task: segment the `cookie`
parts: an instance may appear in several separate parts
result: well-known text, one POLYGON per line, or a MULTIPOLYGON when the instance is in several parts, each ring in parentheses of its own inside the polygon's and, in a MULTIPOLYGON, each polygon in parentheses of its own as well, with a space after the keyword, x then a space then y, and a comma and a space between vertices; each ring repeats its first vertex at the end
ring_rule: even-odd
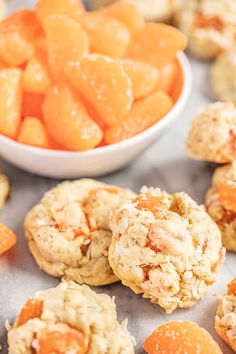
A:
POLYGON ((117 320, 116 306, 113 299, 107 295, 103 294, 97 294, 90 289, 86 285, 81 286, 71 282, 65 282, 54 288, 39 292, 27 301, 21 310, 13 326, 8 333, 9 353, 14 354, 22 353, 27 354, 55 353, 60 354, 70 353, 77 354, 97 354, 101 353, 114 354, 134 354, 133 339, 128 332, 126 328, 127 320, 120 325, 117 320))
POLYGON ((7 176, 2 172, 0 170, 0 208, 2 208, 6 201, 9 195, 10 189, 9 180, 7 176))
POLYGON ((232 50, 224 52, 217 57, 211 68, 210 77, 211 81, 211 85, 213 93, 216 98, 224 101, 229 100, 236 101, 236 49, 232 49, 232 50))
POLYGON ((163 307, 169 314, 178 307, 185 308, 192 307, 197 301, 203 297, 209 286, 215 282, 218 271, 224 260, 225 249, 222 247, 220 230, 205 211, 204 207, 197 204, 185 193, 176 193, 171 195, 158 189, 143 187, 140 195, 131 202, 125 204, 115 212, 111 221, 111 227, 113 234, 112 242, 109 252, 109 262, 115 274, 121 279, 122 283, 130 288, 136 293, 140 294, 163 307))
POLYGON ((235 18, 236 14, 236 5, 235 0, 189 0, 184 2, 182 7, 177 11, 175 21, 180 30, 186 34, 189 41, 189 51, 196 57, 204 59, 213 59, 223 50, 228 50, 235 44, 236 24, 235 18))
POLYGON ((104 285, 112 283, 118 280, 111 270, 108 261, 108 251, 111 240, 111 232, 109 224, 109 218, 111 213, 124 202, 132 198, 135 194, 129 190, 107 185, 103 183, 90 179, 83 179, 79 180, 63 182, 45 194, 41 201, 29 211, 25 219, 24 227, 29 249, 41 269, 50 274, 57 277, 65 277, 70 280, 91 285, 104 285))
POLYGON ((236 309, 236 277, 228 286, 227 292, 224 296, 219 296, 219 302, 216 313, 215 320, 215 328, 218 335, 236 352, 236 321, 235 317, 236 309))
POLYGON ((222 240, 224 245, 228 250, 236 252, 236 161, 235 163, 227 165, 216 169, 215 173, 213 175, 211 188, 208 191, 206 195, 206 207, 209 214, 219 227, 221 231, 222 235, 222 240))
POLYGON ((209 105, 193 120, 192 125, 187 138, 187 152, 190 157, 199 160, 203 160, 218 163, 228 163, 236 160, 236 106, 231 102, 216 102, 209 105))

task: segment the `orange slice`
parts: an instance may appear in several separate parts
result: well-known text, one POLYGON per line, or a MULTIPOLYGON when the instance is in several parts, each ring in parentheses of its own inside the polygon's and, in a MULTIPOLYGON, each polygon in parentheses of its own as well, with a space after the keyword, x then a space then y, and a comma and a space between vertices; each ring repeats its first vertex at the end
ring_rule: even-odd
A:
POLYGON ((170 111, 173 106, 173 103, 170 97, 165 93, 161 92, 157 92, 135 103, 126 117, 125 117, 115 125, 107 130, 105 133, 105 140, 108 144, 112 144, 130 138, 135 135, 145 130, 161 119, 170 111))
POLYGON ((27 116, 31 117, 35 117, 41 119, 42 119, 42 105, 45 98, 45 95, 41 94, 38 94, 30 92, 25 91, 23 94, 22 114, 23 117, 27 117, 27 116))
POLYGON ((146 23, 140 30, 136 31, 133 35, 129 46, 126 53, 127 58, 146 62, 155 66, 161 68, 175 58, 177 52, 185 49, 187 44, 187 40, 184 34, 183 35, 180 31, 173 27, 165 24, 157 23, 146 23))
POLYGON ((60 86, 55 86, 50 89, 47 94, 43 105, 44 121, 49 132, 56 141, 70 150, 80 151, 94 148, 100 143, 103 137, 103 133, 97 124, 91 119, 82 103, 79 95, 68 87, 62 85, 60 86))
POLYGON ((0 255, 1 255, 13 247, 16 242, 16 237, 14 233, 11 230, 1 223, 0 224, 0 255))
POLYGON ((25 69, 23 79, 23 89, 29 92, 39 93, 43 93, 46 92, 49 87, 50 87, 51 81, 50 75, 46 59, 43 55, 37 54, 29 60, 25 69))
POLYGON ((230 179, 222 178, 219 183, 218 186, 219 194, 220 196, 220 200, 222 204, 226 210, 230 210, 234 212, 236 212, 236 181, 230 179))
POLYGON ((1 99, 0 110, 0 133, 14 139, 16 137, 19 127, 21 119, 22 107, 21 108, 22 100, 22 79, 23 73, 21 69, 0 69, 0 95, 1 99))
POLYGON ((223 353, 218 345, 208 332, 194 323, 185 321, 183 322, 174 321, 170 321, 160 326, 153 332, 151 336, 146 339, 144 343, 144 348, 148 354, 180 353, 193 354, 199 353, 204 354, 223 354, 223 353))
POLYGON ((90 48, 92 53, 97 53, 117 58, 122 57, 126 50, 130 40, 130 34, 128 30, 125 25, 113 18, 97 11, 92 13, 87 13, 81 17, 80 22, 83 27, 89 36, 90 40, 90 48))
POLYGON ((71 82, 81 93, 95 108, 102 119, 107 125, 111 126, 115 124, 129 112, 133 100, 132 89, 132 83, 128 76, 122 68, 122 66, 114 60, 101 55, 89 55, 84 57, 78 62, 71 62, 67 69, 67 75, 71 82))

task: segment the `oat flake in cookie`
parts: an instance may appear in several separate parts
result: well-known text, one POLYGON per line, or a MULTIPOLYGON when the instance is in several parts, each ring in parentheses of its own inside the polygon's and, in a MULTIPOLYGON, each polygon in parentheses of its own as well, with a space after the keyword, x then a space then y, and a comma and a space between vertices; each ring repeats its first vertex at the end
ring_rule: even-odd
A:
POLYGON ((135 196, 130 190, 108 185, 91 179, 82 179, 79 180, 63 182, 45 194, 41 201, 28 212, 24 224, 26 237, 30 251, 41 269, 50 274, 57 277, 63 277, 81 283, 85 283, 89 285, 104 285, 119 281, 113 273, 108 262, 108 251, 111 241, 111 232, 109 224, 110 214, 124 202, 135 196))
POLYGON ((220 268, 224 260, 225 250, 222 246, 220 232, 217 226, 205 211, 204 207, 197 204, 185 193, 176 193, 171 195, 158 189, 143 187, 140 195, 124 205, 114 213, 111 223, 111 227, 113 234, 112 242, 109 252, 109 262, 114 272, 123 284, 131 288, 134 292, 143 294, 147 298, 165 308, 166 312, 170 313, 178 307, 187 308, 192 307, 197 301, 203 297, 209 286, 215 282, 220 268))
POLYGON ((187 152, 190 157, 199 160, 208 161, 218 163, 228 163, 236 160, 236 106, 231 102, 216 102, 209 105, 192 121, 192 125, 187 138, 187 152))
POLYGON ((103 294, 97 294, 84 285, 82 286, 72 282, 64 282, 57 287, 36 293, 36 295, 28 300, 23 307, 13 326, 8 333, 9 354, 49 354, 53 353, 62 354, 134 354, 134 341, 126 329, 127 320, 120 325, 117 320, 116 306, 113 299, 107 295, 103 294))

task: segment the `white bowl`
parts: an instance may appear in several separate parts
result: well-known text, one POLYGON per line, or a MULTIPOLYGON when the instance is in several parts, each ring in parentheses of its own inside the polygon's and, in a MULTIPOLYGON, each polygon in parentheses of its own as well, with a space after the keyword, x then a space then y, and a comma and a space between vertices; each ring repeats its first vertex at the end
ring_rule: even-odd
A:
POLYGON ((151 144, 157 139, 160 135, 180 114, 183 109, 190 94, 192 81, 191 68, 187 58, 184 53, 178 53, 178 59, 182 68, 184 80, 182 91, 178 100, 172 110, 161 120, 143 132, 127 140, 108 146, 106 146, 83 152, 73 152, 49 150, 25 145, 17 142, 0 134, 0 153, 1 157, 16 166, 26 171, 39 175, 48 177, 61 178, 91 177, 103 175, 119 169, 127 165, 138 156, 151 144))

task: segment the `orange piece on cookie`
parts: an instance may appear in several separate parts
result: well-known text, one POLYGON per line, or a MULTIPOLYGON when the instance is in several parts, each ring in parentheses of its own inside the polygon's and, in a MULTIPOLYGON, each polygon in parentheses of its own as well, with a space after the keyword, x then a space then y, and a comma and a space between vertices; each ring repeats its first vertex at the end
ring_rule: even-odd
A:
POLYGON ((10 66, 19 66, 23 64, 34 55, 35 49, 35 39, 37 35, 41 30, 36 17, 33 11, 27 10, 21 10, 16 12, 9 16, 0 23, 0 59, 5 63, 10 66))
POLYGON ((22 108, 22 81, 23 73, 21 69, 14 68, 10 69, 0 69, 0 95, 1 99, 0 110, 0 133, 14 139, 17 134, 21 120, 22 108))
POLYGON ((179 353, 194 354, 198 353, 205 354, 223 354, 219 346, 207 331, 196 324, 192 322, 183 321, 183 322, 174 321, 170 321, 160 326, 146 339, 144 343, 144 347, 145 351, 149 354, 179 353))
POLYGON ((80 151, 94 148, 100 143, 103 137, 103 132, 95 122, 91 118, 85 108, 77 92, 74 91, 68 87, 62 85, 60 86, 55 86, 50 89, 47 94, 43 106, 44 121, 49 132, 56 141, 70 150, 80 151))
POLYGON ((0 255, 1 255, 13 247, 16 242, 16 237, 14 233, 7 227, 1 223, 0 224, 0 255))
POLYGON ((173 101, 166 93, 162 92, 157 92, 139 101, 135 102, 127 116, 125 117, 115 125, 107 130, 105 133, 105 141, 109 144, 113 144, 123 140, 125 140, 145 130, 157 122, 161 119, 172 109, 173 105, 173 101))
POLYGON ((43 301, 38 299, 34 299, 32 298, 27 301, 23 307, 18 317, 17 316, 16 325, 17 327, 21 326, 28 322, 30 320, 36 318, 40 318, 42 314, 43 308, 43 301))
POLYGON ((227 294, 230 295, 235 295, 236 297, 236 278, 234 278, 227 286, 227 294))
POLYGON ((47 17, 53 15, 63 15, 71 18, 75 20, 78 20, 85 10, 83 3, 79 0, 38 0, 35 8, 37 17, 42 24, 47 17))
POLYGON ((236 181, 234 180, 223 178, 222 178, 219 183, 218 185, 218 189, 220 197, 220 201, 226 210, 230 210, 234 212, 236 212, 236 181))
POLYGON ((72 85, 77 88, 80 92, 95 108, 103 121, 110 126, 114 125, 129 112, 133 101, 132 84, 130 79, 120 64, 113 60, 104 56, 96 54, 84 56, 79 62, 71 62, 67 69, 67 75, 72 85))
POLYGON ((106 15, 100 12, 94 12, 88 13, 81 17, 80 22, 84 29, 87 33, 90 39, 90 49, 91 53, 97 53, 112 57, 119 58, 123 56, 126 50, 130 40, 130 34, 126 26, 112 17, 106 15))
POLYGON ((187 44, 187 40, 184 34, 177 29, 171 26, 165 24, 157 23, 146 23, 143 27, 134 33, 132 37, 126 53, 127 58, 141 61, 146 62, 155 66, 158 68, 161 68, 175 58, 177 52, 185 49, 187 44))
POLYGON ((144 22, 143 18, 137 7, 135 4, 127 2, 128 1, 120 1, 111 4, 103 8, 102 8, 101 12, 112 17, 113 17, 124 24, 129 30, 132 34, 134 32, 143 26, 144 22))

